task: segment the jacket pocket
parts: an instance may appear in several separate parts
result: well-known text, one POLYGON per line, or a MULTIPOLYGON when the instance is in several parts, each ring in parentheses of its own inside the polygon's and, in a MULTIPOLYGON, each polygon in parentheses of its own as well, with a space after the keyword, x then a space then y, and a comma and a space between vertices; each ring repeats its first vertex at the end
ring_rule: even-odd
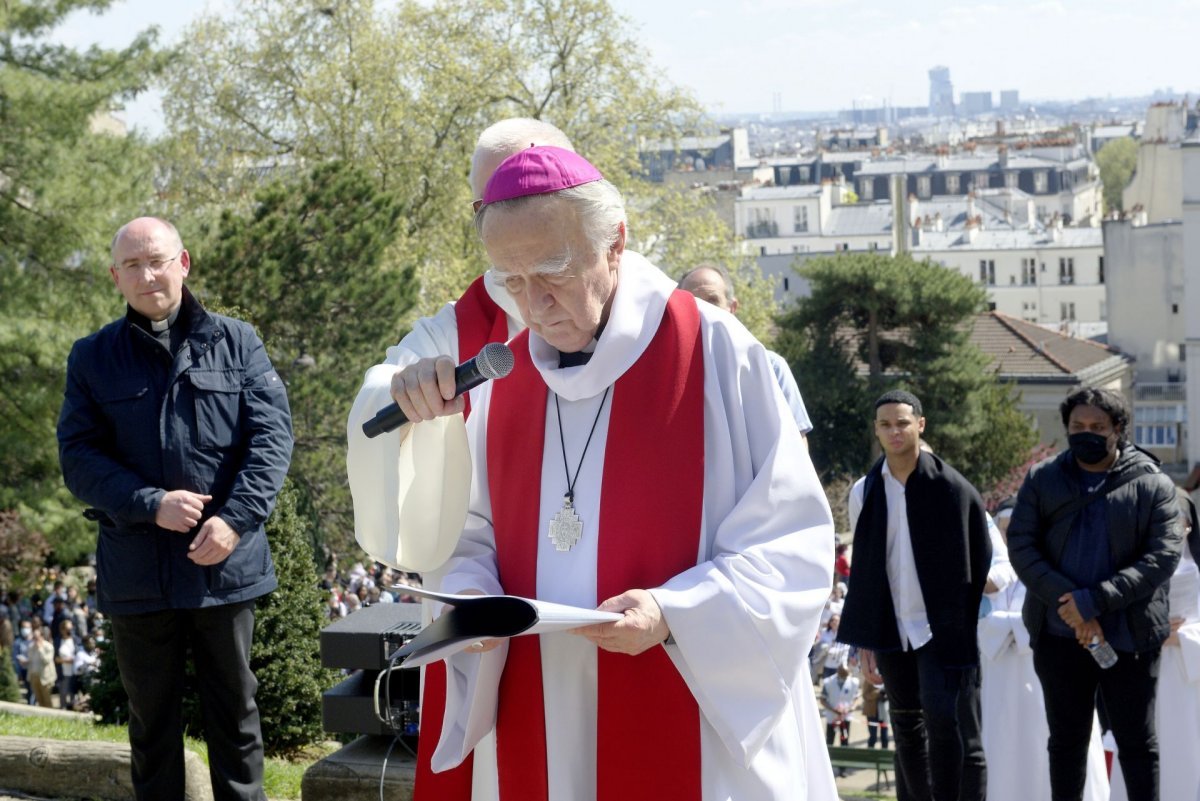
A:
POLYGON ((244 538, 224 562, 208 567, 208 581, 210 591, 219 596, 223 594, 247 588, 261 581, 266 575, 270 566, 269 555, 264 532, 260 531, 250 537, 244 538))
POLYGON ((150 439, 157 444, 157 409, 153 407, 149 382, 143 378, 109 381, 93 388, 96 400, 110 424, 115 440, 134 446, 144 442, 149 431, 150 439))
POLYGON ((101 600, 118 603, 160 600, 163 596, 160 574, 158 533, 144 533, 101 527, 97 550, 98 584, 101 600))
POLYGON ((204 449, 226 449, 234 446, 239 440, 239 424, 242 381, 242 373, 238 370, 191 370, 188 374, 192 386, 196 424, 195 433, 197 447, 204 449))

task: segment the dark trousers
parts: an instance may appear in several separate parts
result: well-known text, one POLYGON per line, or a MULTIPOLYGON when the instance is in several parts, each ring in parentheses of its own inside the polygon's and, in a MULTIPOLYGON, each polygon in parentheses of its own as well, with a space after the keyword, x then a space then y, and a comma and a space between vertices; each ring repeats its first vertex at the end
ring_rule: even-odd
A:
POLYGON ((874 748, 878 740, 884 750, 889 747, 889 728, 887 722, 876 719, 868 718, 868 748, 874 748))
POLYGON ((182 700, 186 654, 191 647, 208 748, 211 780, 215 801, 262 801, 263 747, 258 709, 254 697, 258 684, 248 665, 254 625, 254 601, 241 603, 197 609, 171 610, 139 615, 111 615, 111 620, 121 678, 130 700, 129 730, 134 790, 138 801, 183 801, 185 787, 182 729, 182 700))
POLYGON ((890 706, 892 734, 895 742, 898 798, 914 801, 984 801, 986 789, 986 766, 982 742, 978 668, 945 668, 939 664, 930 644, 916 650, 877 653, 877 662, 886 687, 890 706))
POLYGON ((1074 640, 1043 633, 1033 649, 1034 665, 1043 689, 1049 732, 1048 747, 1052 796, 1055 801, 1076 801, 1083 796, 1086 773, 1086 761, 1098 691, 1103 697, 1130 799, 1141 801, 1158 801, 1158 749, 1155 728, 1155 699, 1160 651, 1137 654, 1119 651, 1118 663, 1106 670, 1101 669, 1089 653, 1074 640))

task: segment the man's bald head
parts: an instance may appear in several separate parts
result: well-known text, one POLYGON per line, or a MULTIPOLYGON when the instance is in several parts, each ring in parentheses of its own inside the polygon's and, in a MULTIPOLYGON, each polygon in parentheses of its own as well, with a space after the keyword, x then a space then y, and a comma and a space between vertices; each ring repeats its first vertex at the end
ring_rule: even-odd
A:
POLYGON ((178 251, 183 249, 181 237, 176 227, 170 222, 162 218, 146 216, 133 219, 120 227, 116 232, 110 244, 110 257, 115 264, 116 258, 116 249, 121 239, 127 235, 131 237, 143 238, 157 235, 165 238, 164 241, 178 251))
POLYGON ((731 278, 727 270, 717 264, 703 264, 687 272, 680 280, 678 286, 698 298, 731 313, 736 313, 738 302, 734 295, 731 278))
POLYGON ((502 161, 523 149, 533 146, 552 146, 574 151, 569 138, 558 128, 546 122, 530 118, 509 118, 496 123, 483 131, 478 138, 472 158, 470 180, 474 199, 481 199, 488 180, 502 161))

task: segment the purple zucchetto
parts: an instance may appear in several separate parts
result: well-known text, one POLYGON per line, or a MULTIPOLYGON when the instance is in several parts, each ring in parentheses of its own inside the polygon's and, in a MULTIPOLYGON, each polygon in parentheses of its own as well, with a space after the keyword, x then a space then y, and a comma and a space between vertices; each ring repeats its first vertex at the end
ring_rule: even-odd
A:
POLYGON ((569 150, 552 146, 534 146, 518 152, 504 160, 498 167, 486 184, 483 199, 484 205, 520 197, 551 193, 604 179, 602 175, 594 166, 581 156, 569 150))

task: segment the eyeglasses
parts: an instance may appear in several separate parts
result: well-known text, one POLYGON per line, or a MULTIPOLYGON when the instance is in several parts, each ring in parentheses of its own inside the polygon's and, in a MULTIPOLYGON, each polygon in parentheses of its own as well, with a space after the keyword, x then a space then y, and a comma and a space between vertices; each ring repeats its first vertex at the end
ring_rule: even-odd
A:
POLYGON ((129 261, 121 265, 121 269, 125 274, 134 275, 139 273, 148 268, 152 274, 161 274, 170 264, 178 259, 184 250, 181 250, 173 256, 167 259, 155 259, 147 261, 129 261))

